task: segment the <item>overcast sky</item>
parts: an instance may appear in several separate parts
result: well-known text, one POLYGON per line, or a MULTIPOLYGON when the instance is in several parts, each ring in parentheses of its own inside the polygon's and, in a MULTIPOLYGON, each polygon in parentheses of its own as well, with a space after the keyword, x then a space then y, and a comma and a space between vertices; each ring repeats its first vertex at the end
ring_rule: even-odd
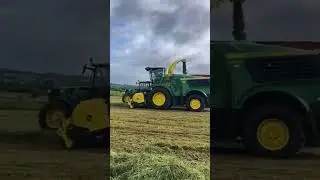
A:
MULTIPOLYGON (((245 18, 246 22, 246 29, 249 40, 277 40, 282 41, 291 40, 298 41, 302 40, 315 41, 320 41, 320 1, 314 0, 268 0, 270 1, 262 0, 246 0, 244 7, 245 18)), ((231 40, 232 38, 231 34, 232 30, 232 8, 230 3, 227 3, 212 12, 211 21, 212 21, 211 28, 211 39, 216 40, 231 40)))
POLYGON ((108 60, 108 41, 107 37, 108 33, 107 23, 109 12, 108 1, 102 0, 4 0, 0 0, 0 21, 1 25, 0 32, 0 57, 1 67, 23 70, 42 72, 75 73, 80 74, 82 65, 87 62, 89 56, 94 56, 99 61, 104 61, 108 60))
MULTIPOLYGON (((131 0, 110 0, 111 6, 110 12, 111 22, 111 82, 132 84, 138 80, 145 80, 149 78, 144 66, 167 66, 173 57, 187 57, 190 61, 188 67, 190 73, 209 73, 209 40, 211 31, 211 39, 230 40, 232 28, 231 14, 231 7, 228 3, 211 13, 212 24, 210 28, 209 0, 160 0, 131 0)), ((108 61, 108 53, 108 1, 102 0, 8 0, 0 0, 0 47, 1 67, 41 72, 80 73, 81 66, 87 62, 89 56, 93 56, 99 61, 108 61)), ((249 40, 320 40, 320 1, 312 0, 284 0, 280 1, 248 0, 245 5, 246 30, 249 40)))
POLYGON ((111 65, 111 82, 125 84, 133 84, 138 80, 148 80, 148 72, 143 69, 147 66, 162 66, 167 67, 174 57, 185 57, 189 60, 188 71, 191 73, 209 73, 209 60, 210 20, 210 7, 209 0, 137 0, 111 0, 111 57, 110 61, 111 65))

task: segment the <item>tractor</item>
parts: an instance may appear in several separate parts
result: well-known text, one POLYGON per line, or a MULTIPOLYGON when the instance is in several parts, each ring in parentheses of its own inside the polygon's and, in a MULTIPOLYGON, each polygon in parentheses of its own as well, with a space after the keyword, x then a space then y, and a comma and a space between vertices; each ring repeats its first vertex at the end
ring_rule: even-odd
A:
POLYGON ((93 144, 97 143, 107 148, 109 140, 109 132, 110 128, 109 123, 109 81, 108 76, 109 64, 101 63, 93 63, 91 58, 89 65, 84 65, 82 73, 83 75, 88 69, 91 75, 89 81, 90 86, 84 87, 74 87, 54 89, 49 90, 48 99, 48 103, 43 106, 39 113, 39 124, 42 129, 47 129, 56 130, 59 137, 60 144, 65 148, 69 149, 83 145, 93 144))
POLYGON ((82 101, 90 99, 105 97, 110 97, 106 95, 109 93, 108 87, 109 83, 107 77, 109 77, 108 71, 109 69, 109 65, 105 63, 93 63, 92 59, 91 57, 89 64, 83 65, 82 76, 89 70, 89 76, 88 85, 81 86, 77 87, 67 87, 53 88, 48 90, 48 101, 40 110, 38 117, 38 122, 41 129, 48 130, 55 130, 59 128, 61 124, 61 121, 71 116, 72 113, 76 106, 82 101))
POLYGON ((193 75, 187 73, 186 64, 186 59, 178 59, 169 66, 167 74, 165 74, 167 68, 161 67, 146 67, 145 70, 149 72, 150 77, 150 81, 138 82, 139 85, 137 89, 126 92, 123 97, 123 102, 128 103, 131 108, 139 107, 143 107, 166 110, 171 108, 173 106, 186 106, 187 109, 191 111, 202 111, 209 106, 210 86, 210 82, 209 75, 193 75), (178 63, 182 63, 182 74, 173 74, 175 68, 178 63))
POLYGON ((320 115, 320 56, 319 51, 314 51, 291 48, 273 45, 265 45, 246 41, 218 42, 211 41, 211 95, 210 99, 211 111, 211 139, 216 142, 228 142, 232 141, 239 142, 244 145, 251 154, 260 156, 279 157, 286 158, 295 155, 301 151, 303 147, 319 147, 320 115))

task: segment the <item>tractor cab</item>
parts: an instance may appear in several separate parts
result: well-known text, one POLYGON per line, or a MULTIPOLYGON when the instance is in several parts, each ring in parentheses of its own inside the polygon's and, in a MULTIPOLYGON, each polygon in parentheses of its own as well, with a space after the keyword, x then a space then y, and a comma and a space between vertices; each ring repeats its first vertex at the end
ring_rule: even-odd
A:
POLYGON ((106 86, 104 85, 108 84, 108 74, 109 64, 105 63, 93 63, 92 59, 90 59, 90 63, 83 66, 82 75, 84 75, 89 69, 89 82, 91 87, 94 88, 100 86, 106 86))
POLYGON ((165 76, 165 68, 163 67, 146 67, 145 70, 149 72, 150 78, 151 85, 152 84, 156 84, 160 83, 161 79, 165 76))

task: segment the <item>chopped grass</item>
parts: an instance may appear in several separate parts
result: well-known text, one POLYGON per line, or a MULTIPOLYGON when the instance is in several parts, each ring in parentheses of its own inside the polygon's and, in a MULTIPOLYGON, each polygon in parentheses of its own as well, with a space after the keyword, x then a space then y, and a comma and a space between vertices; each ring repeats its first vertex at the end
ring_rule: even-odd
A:
POLYGON ((177 109, 165 111, 146 109, 131 109, 121 102, 121 97, 117 96, 111 96, 111 152, 111 179, 116 180, 124 179, 133 180, 137 179, 156 180, 181 180, 203 180, 210 179, 210 155, 209 140, 210 136, 209 125, 209 112, 194 113, 181 109, 177 109))
POLYGON ((133 180, 204 180, 209 179, 209 171, 208 167, 197 162, 185 161, 173 155, 169 155, 149 153, 145 152, 135 153, 121 153, 111 152, 111 179, 116 180, 124 179, 133 180))

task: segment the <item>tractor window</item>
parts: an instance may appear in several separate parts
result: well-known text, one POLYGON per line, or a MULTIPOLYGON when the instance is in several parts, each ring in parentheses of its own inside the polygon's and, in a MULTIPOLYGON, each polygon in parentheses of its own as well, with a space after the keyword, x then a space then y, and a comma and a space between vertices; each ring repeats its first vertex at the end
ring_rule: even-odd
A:
POLYGON ((103 85, 107 83, 108 83, 108 81, 107 76, 108 78, 107 68, 98 68, 96 74, 96 83, 99 85, 103 85))
POLYGON ((150 78, 151 82, 156 83, 158 79, 162 78, 164 76, 164 72, 163 69, 159 69, 157 70, 151 71, 150 74, 150 78))
POLYGON ((86 79, 87 83, 91 84, 91 83, 93 80, 93 72, 88 70, 89 71, 86 71, 83 75, 83 77, 87 79, 87 81, 86 79))

